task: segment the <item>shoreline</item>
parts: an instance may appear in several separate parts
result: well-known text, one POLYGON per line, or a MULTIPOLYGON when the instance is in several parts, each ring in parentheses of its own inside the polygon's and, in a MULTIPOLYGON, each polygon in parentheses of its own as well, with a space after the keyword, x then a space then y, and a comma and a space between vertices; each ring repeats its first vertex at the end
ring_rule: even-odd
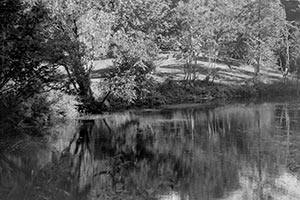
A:
MULTIPOLYGON (((293 97, 294 98, 298 96, 297 91, 298 93, 297 84, 292 82, 283 83, 281 82, 275 82, 270 84, 258 83, 251 85, 228 85, 216 84, 210 85, 196 84, 193 86, 184 86, 177 81, 168 81, 170 82, 160 84, 157 91, 155 91, 157 96, 150 96, 142 100, 135 102, 135 104, 127 105, 121 103, 117 104, 112 103, 110 108, 106 108, 103 112, 107 114, 126 111, 127 110, 152 109, 159 109, 172 106, 187 104, 194 104, 205 105, 205 107, 210 107, 210 104, 218 104, 222 102, 239 101, 264 98, 263 99, 284 97, 289 98, 293 97)), ((100 113, 96 113, 94 114, 103 115, 100 113)))

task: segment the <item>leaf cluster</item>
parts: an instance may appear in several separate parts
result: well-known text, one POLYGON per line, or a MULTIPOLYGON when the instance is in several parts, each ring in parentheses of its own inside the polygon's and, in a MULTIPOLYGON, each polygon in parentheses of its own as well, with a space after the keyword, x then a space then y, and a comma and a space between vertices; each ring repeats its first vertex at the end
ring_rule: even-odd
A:
POLYGON ((54 65, 56 57, 52 48, 51 39, 48 32, 49 28, 49 17, 46 9, 43 3, 39 2, 35 4, 31 5, 24 2, 8 0, 6 1, 2 1, 0 6, 2 11, 0 16, 1 26, 1 34, 0 39, 1 43, 0 52, 1 59, 0 78, 0 91, 3 93, 13 90, 19 93, 26 93, 30 96, 42 89, 46 87, 51 87, 58 82, 59 75, 56 64, 54 65))

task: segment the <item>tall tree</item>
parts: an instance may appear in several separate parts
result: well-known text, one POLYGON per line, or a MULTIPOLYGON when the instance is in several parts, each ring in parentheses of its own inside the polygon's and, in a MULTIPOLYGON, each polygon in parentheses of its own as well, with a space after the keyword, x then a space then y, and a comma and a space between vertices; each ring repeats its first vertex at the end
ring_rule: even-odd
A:
POLYGON ((254 1, 248 1, 244 7, 244 11, 240 17, 242 23, 244 27, 244 31, 241 32, 245 40, 243 40, 247 47, 247 60, 255 66, 255 74, 259 75, 261 67, 265 64, 270 63, 274 63, 276 61, 274 53, 279 42, 282 38, 282 34, 286 32, 285 13, 280 1, 278 0, 256 0, 254 1))
POLYGON ((65 56, 60 63, 65 69, 68 75, 70 82, 75 90, 83 97, 92 97, 92 93, 90 87, 90 74, 93 67, 93 61, 94 61, 105 56, 108 48, 111 35, 111 28, 114 17, 102 10, 103 6, 100 2, 92 0, 79 1, 71 0, 66 1, 52 0, 47 2, 55 23, 53 35, 57 38, 58 43, 65 56))
POLYGON ((138 0, 124 0, 120 1, 115 1, 106 11, 114 16, 114 23, 112 29, 113 30, 110 48, 112 55, 115 59, 114 65, 106 80, 106 84, 103 84, 104 89, 107 93, 105 100, 110 94, 114 96, 130 102, 138 99, 142 99, 148 91, 149 86, 148 81, 148 75, 154 68, 154 60, 157 56, 158 50, 157 38, 161 30, 161 24, 165 22, 163 20, 168 13, 169 7, 168 1, 164 0, 148 0, 144 1, 138 0))
POLYGON ((192 79, 192 73, 195 69, 196 65, 192 65, 192 61, 196 61, 197 54, 201 53, 207 56, 211 62, 211 66, 213 66, 214 60, 218 57, 223 56, 227 56, 231 42, 237 40, 239 31, 243 28, 239 22, 238 19, 244 5, 244 1, 239 2, 231 0, 223 1, 219 1, 215 0, 211 1, 200 1, 192 0, 185 2, 179 2, 177 8, 177 18, 181 28, 180 34, 177 34, 177 40, 180 47, 187 60, 186 64, 187 72, 186 79, 192 79))

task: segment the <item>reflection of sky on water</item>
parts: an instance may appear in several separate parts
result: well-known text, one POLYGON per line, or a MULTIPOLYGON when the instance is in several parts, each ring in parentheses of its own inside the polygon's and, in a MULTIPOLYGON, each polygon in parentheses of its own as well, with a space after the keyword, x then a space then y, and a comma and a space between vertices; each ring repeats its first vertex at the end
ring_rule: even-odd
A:
POLYGON ((287 199, 300 199, 300 182, 297 178, 297 176, 290 174, 292 173, 285 172, 284 174, 280 175, 281 176, 277 179, 276 180, 276 187, 281 188, 282 188, 287 192, 284 194, 288 196, 280 196, 280 199, 284 200, 287 199))
MULTIPOLYGON (((22 196, 24 185, 32 184, 28 180, 36 180, 34 188, 43 188, 42 195, 49 194, 48 188, 42 184, 52 179, 51 191, 62 191, 62 196, 69 193, 70 199, 83 200, 106 200, 105 195, 117 197, 121 199, 120 195, 130 195, 123 198, 136 199, 132 194, 153 195, 160 200, 262 200, 289 200, 300 199, 300 181, 296 178, 300 171, 300 113, 297 106, 290 106, 286 104, 275 104, 247 105, 223 106, 212 110, 199 110, 193 108, 172 110, 164 110, 153 112, 125 112, 121 114, 115 114, 96 120, 81 121, 76 125, 63 126, 53 128, 58 134, 46 145, 42 148, 37 146, 30 150, 3 154, 4 158, 0 159, 0 168, 8 171, 13 169, 12 177, 0 171, 1 189, 7 189, 6 196, 14 187, 21 188, 12 200, 18 200, 17 195, 22 196), (52 172, 53 166, 58 167, 57 171, 52 172), (9 165, 7 169, 2 163, 9 165), (65 173, 60 174, 65 169, 65 173)), ((51 193, 57 200, 59 195, 55 192, 51 193)), ((31 196, 38 191, 32 189, 31 196)))
MULTIPOLYGON (((300 182, 297 178, 297 176, 292 174, 285 171, 280 176, 275 179, 275 185, 271 185, 265 184, 263 186, 259 183, 252 180, 247 177, 239 176, 240 188, 237 190, 229 193, 223 198, 215 198, 221 200, 252 200, 257 199, 261 200, 266 198, 259 199, 258 191, 260 186, 264 193, 264 195, 268 197, 265 199, 276 200, 300 200, 300 182)), ((167 194, 163 195, 157 195, 158 200, 190 200, 188 195, 183 197, 177 192, 172 191, 167 194)), ((199 199, 203 199, 200 196, 199 199)))
POLYGON ((248 200, 259 199, 257 192, 259 190, 259 186, 264 192, 265 196, 267 196, 266 200, 267 199, 278 200, 299 200, 300 198, 300 182, 295 175, 292 174, 287 172, 283 172, 279 177, 275 178, 275 185, 271 185, 265 184, 261 186, 259 184, 258 182, 254 183, 249 178, 245 177, 240 177, 240 182, 241 188, 238 190, 233 192, 226 197, 227 198, 222 198, 222 200, 248 200))

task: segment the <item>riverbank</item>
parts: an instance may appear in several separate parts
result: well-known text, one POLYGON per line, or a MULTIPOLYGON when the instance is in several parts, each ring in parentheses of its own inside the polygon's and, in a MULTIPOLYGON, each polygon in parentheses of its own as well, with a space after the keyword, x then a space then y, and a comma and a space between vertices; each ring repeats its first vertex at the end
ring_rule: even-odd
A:
POLYGON ((189 84, 185 84, 184 82, 172 80, 168 80, 159 84, 148 94, 146 98, 137 101, 129 105, 121 102, 110 102, 110 106, 105 108, 105 111, 112 112, 134 108, 158 108, 167 105, 179 104, 196 103, 205 104, 220 101, 226 101, 246 99, 268 98, 287 97, 297 96, 298 90, 297 84, 293 82, 276 82, 267 84, 259 82, 256 83, 252 81, 247 84, 241 85, 210 84, 206 84, 200 81, 189 84))
POLYGON ((270 195, 269 191, 273 191, 272 196, 282 200, 284 196, 293 197, 299 197, 297 177, 299 173, 299 134, 294 134, 300 131, 299 104, 294 102, 274 103, 263 102, 256 104, 252 103, 236 103, 212 109, 203 110, 198 107, 183 108, 142 112, 124 112, 108 116, 53 128, 54 134, 49 141, 45 142, 26 141, 17 143, 20 149, 1 152, 0 164, 1 168, 0 175, 2 182, 0 194, 7 199, 19 199, 26 195, 27 199, 73 199, 79 196, 85 200, 94 197, 106 200, 117 199, 163 199, 159 197, 177 194, 184 195, 187 191, 197 197, 210 197, 216 194, 221 199, 229 199, 228 194, 234 199, 242 199, 247 195, 248 199, 258 199, 250 195, 255 195, 257 190, 257 184, 261 184, 258 173, 248 173, 260 170, 262 174, 268 180, 261 180, 267 183, 270 189, 263 194, 270 195))
MULTIPOLYGON (((96 113, 101 110, 111 112, 134 108, 156 108, 165 105, 192 103, 206 103, 221 100, 245 99, 263 97, 293 96, 297 96, 297 82, 294 75, 290 74, 286 77, 286 81, 283 81, 282 74, 277 66, 265 66, 261 68, 259 77, 255 75, 253 66, 237 62, 233 63, 229 65, 220 61, 212 64, 205 58, 199 58, 193 66, 196 80, 187 82, 183 81, 186 75, 185 60, 172 55, 160 55, 155 62, 156 67, 154 71, 149 75, 150 83, 148 88, 141 88, 148 90, 142 98, 138 98, 132 102, 128 103, 114 98, 108 99, 107 104, 98 111, 99 105, 96 104, 90 111, 96 113)), ((92 81, 97 84, 104 77, 102 77, 112 64, 112 60, 97 61, 92 74, 92 81)))
POLYGON ((210 104, 214 105, 221 101, 226 102, 244 99, 248 100, 263 97, 271 98, 276 97, 297 96, 298 92, 297 82, 292 75, 288 76, 284 83, 281 72, 275 67, 265 67, 261 69, 261 74, 258 78, 254 76, 253 67, 246 65, 238 64, 230 67, 222 63, 215 63, 213 70, 215 74, 206 79, 208 71, 212 70, 209 62, 204 60, 198 60, 198 64, 196 68, 198 78, 190 82, 183 81, 185 74, 184 65, 183 61, 173 58, 161 59, 160 63, 156 61, 157 66, 153 73, 150 73, 145 81, 144 87, 137 87, 140 96, 129 102, 121 98, 115 98, 111 95, 105 103, 103 99, 107 93, 104 93, 99 87, 102 78, 96 74, 100 75, 109 68, 110 63, 105 63, 105 65, 95 67, 92 78, 94 95, 98 91, 98 98, 89 102, 84 102, 76 96, 69 95, 60 91, 52 91, 45 93, 36 95, 24 101, 17 101, 14 96, 10 97, 3 97, 0 109, 2 112, 0 115, 0 127, 5 131, 0 131, 0 135, 5 135, 8 133, 16 133, 23 132, 25 128, 32 135, 37 135, 37 132, 52 123, 53 119, 74 119, 91 114, 99 114, 122 111, 129 109, 142 109, 146 108, 154 109, 161 108, 167 105, 186 104, 201 104, 205 107, 211 107, 210 104))

